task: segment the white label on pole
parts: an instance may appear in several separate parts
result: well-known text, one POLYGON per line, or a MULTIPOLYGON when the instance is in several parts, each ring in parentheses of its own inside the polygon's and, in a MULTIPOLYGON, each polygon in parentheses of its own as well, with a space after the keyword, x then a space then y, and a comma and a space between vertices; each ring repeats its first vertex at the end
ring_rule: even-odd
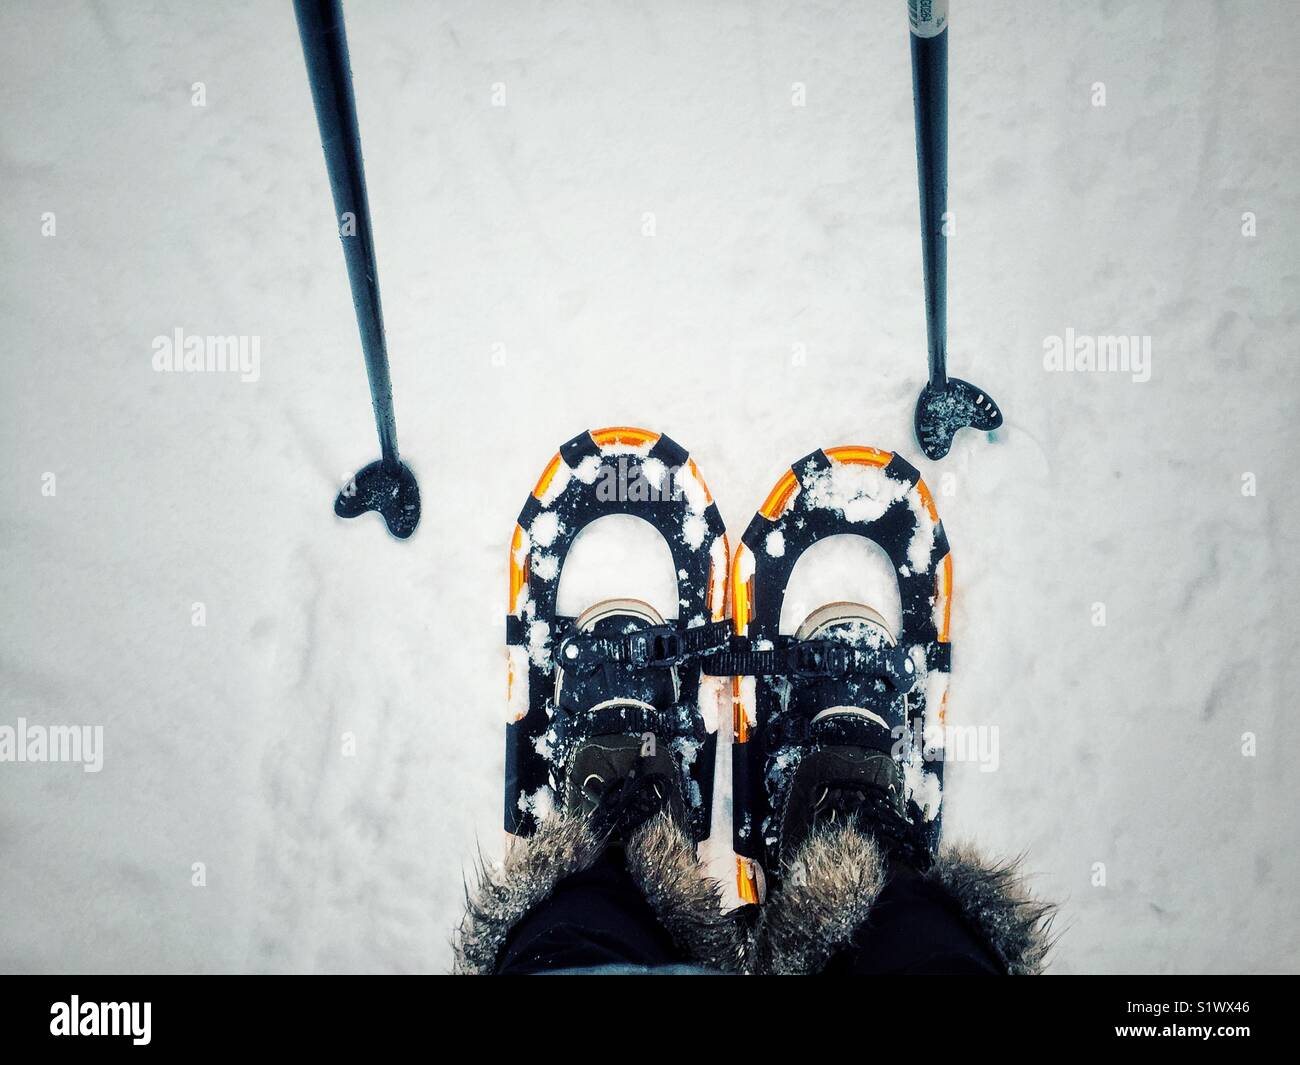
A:
POLYGON ((940 35, 948 26, 948 0, 908 0, 908 9, 911 32, 921 38, 928 38, 940 35))

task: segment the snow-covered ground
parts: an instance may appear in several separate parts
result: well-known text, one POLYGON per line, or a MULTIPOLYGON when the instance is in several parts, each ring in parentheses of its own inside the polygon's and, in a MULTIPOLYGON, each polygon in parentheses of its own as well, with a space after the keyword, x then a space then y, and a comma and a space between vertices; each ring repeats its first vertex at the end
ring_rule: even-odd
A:
POLYGON ((901 2, 351 3, 349 25, 403 448, 424 489, 425 520, 410 542, 391 540, 375 517, 345 524, 330 512, 339 481, 377 454, 359 347, 290 4, 28 3, 0 8, 0 268, 4 471, 0 723, 102 725, 104 768, 0 763, 0 966, 7 970, 444 971, 470 860, 500 851, 505 556, 517 509, 556 445, 589 426, 645 424, 689 446, 737 534, 785 465, 820 445, 866 443, 903 452, 934 486, 957 563, 951 723, 998 727, 998 768, 949 765, 946 832, 1026 855, 1041 891, 1065 904, 1055 972, 1300 969, 1296 748, 1297 427, 1297 19, 1287 3, 953 3, 950 279, 952 370, 993 390, 1008 418, 994 439, 964 434, 942 464, 921 459, 909 423, 925 365, 908 51, 901 2), (153 371, 153 340, 175 331, 260 338, 259 379, 153 371), (1150 337, 1151 376, 1045 371, 1044 343, 1066 335, 1150 337))

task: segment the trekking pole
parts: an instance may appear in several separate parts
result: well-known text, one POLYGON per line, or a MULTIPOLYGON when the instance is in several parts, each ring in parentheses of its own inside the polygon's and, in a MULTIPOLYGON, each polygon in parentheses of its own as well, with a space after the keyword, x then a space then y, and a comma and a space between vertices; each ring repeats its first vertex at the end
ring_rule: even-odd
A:
POLYGON ((335 513, 348 519, 372 510, 381 514, 391 534, 403 540, 411 535, 420 519, 419 489, 411 470, 400 461, 374 245, 343 14, 340 0, 293 0, 320 133, 359 330, 382 457, 361 469, 335 499, 335 513))
POLYGON ((956 432, 966 426, 988 432, 1002 425, 1002 414, 988 393, 967 382, 947 375, 946 298, 947 253, 945 228, 947 207, 947 89, 948 27, 947 0, 908 0, 918 179, 920 206, 929 378, 917 401, 914 418, 915 433, 923 452, 934 461, 947 455, 956 432))

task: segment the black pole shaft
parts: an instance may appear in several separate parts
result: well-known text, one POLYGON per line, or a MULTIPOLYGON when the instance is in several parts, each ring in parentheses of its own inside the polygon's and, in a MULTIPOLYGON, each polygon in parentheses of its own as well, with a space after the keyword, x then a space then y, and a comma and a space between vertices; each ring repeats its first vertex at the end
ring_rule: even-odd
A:
POLYGON ((366 366, 384 467, 394 470, 399 466, 396 427, 373 238, 341 0, 293 0, 330 182, 366 366))
POLYGON ((930 386, 938 391, 946 388, 946 238, 943 233, 944 215, 947 209, 947 80, 948 32, 946 23, 938 35, 925 37, 910 32, 924 280, 930 386))

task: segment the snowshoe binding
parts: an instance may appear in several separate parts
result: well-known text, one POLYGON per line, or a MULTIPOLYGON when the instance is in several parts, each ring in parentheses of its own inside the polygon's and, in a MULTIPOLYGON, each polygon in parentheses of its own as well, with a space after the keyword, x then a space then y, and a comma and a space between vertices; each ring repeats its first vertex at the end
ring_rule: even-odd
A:
POLYGON ((505 827, 510 834, 528 837, 552 811, 587 817, 600 836, 621 841, 657 810, 666 809, 694 843, 709 834, 721 681, 701 675, 700 658, 727 645, 732 626, 724 617, 729 548, 718 511, 689 453, 667 437, 641 429, 619 427, 583 433, 564 445, 546 468, 520 514, 510 549, 507 631, 509 719, 506 748, 505 827), (598 519, 627 514, 649 523, 667 545, 675 577, 675 614, 638 598, 601 597, 570 616, 560 613, 560 584, 576 538, 598 519))
POLYGON ((707 672, 731 675, 733 688, 733 837, 739 861, 738 890, 743 902, 757 903, 788 874, 790 857, 818 823, 855 818, 896 858, 924 869, 938 843, 942 789, 942 725, 950 663, 948 635, 952 568, 947 541, 931 496, 916 469, 897 455, 862 446, 819 450, 795 463, 772 491, 737 546, 732 566, 732 613, 736 636, 731 649, 707 660, 707 672), (848 601, 845 590, 859 587, 849 579, 809 610, 790 593, 796 565, 816 545, 844 535, 874 542, 895 617, 887 621, 882 602, 848 601))

